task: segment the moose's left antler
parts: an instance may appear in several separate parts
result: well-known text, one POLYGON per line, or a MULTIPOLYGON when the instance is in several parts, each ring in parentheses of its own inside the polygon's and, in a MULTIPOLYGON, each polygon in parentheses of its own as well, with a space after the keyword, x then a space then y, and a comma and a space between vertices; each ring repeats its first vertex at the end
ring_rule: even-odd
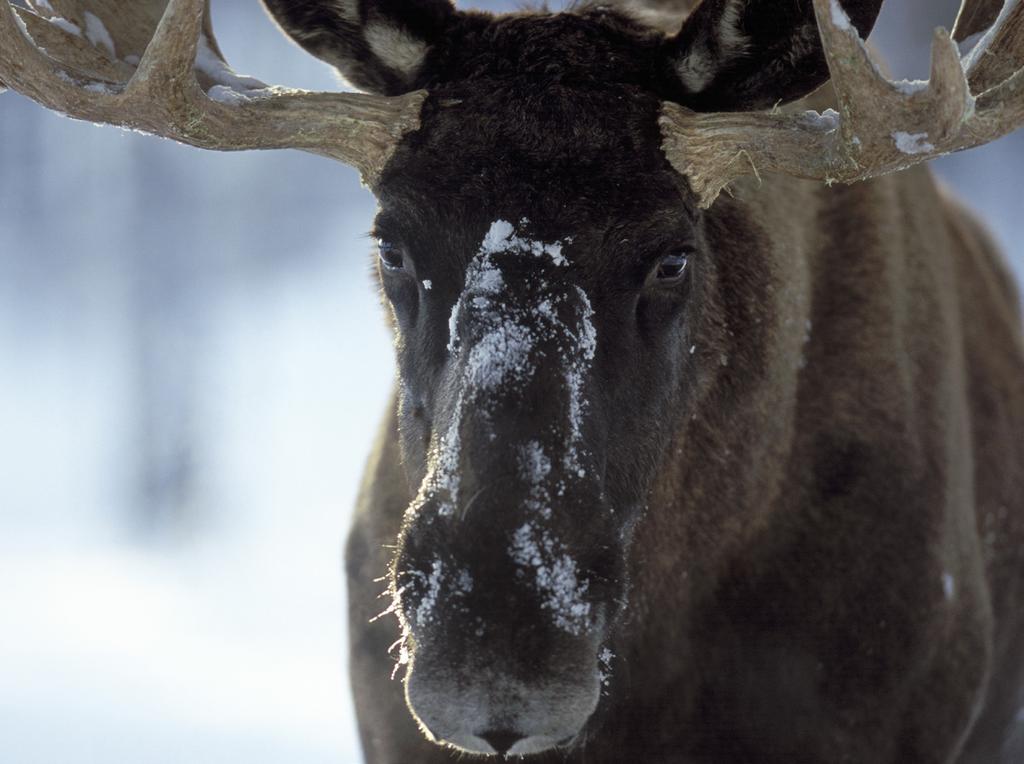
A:
POLYGON ((988 143, 1014 130, 1024 122, 1024 1, 1007 0, 994 24, 967 55, 962 58, 955 42, 945 30, 936 30, 932 52, 931 76, 928 82, 892 82, 882 75, 838 0, 812 0, 838 101, 839 112, 792 114, 770 113, 697 113, 672 103, 663 104, 661 119, 665 153, 675 169, 687 177, 703 208, 711 205, 725 186, 741 176, 770 172, 833 182, 851 183, 907 168, 935 157, 988 143))
POLYGON ((33 0, 33 10, 11 6, 8 0, 0 0, 0 83, 70 117, 143 131, 198 147, 219 150, 297 148, 336 159, 359 169, 367 185, 373 184, 404 133, 417 128, 425 92, 419 91, 396 97, 350 93, 315 93, 268 86, 257 80, 235 74, 224 60, 213 36, 206 0, 33 0))

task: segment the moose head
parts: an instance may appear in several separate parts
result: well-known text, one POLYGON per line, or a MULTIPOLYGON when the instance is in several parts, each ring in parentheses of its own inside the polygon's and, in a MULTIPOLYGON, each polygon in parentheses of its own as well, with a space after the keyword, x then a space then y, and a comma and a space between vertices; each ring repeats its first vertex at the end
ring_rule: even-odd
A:
MULTIPOLYGON (((204 0, 140 0, 109 19, 115 50, 103 51, 49 22, 50 3, 34 2, 37 13, 0 4, 0 81, 76 118, 118 124, 212 149, 300 148, 354 165, 380 202, 376 223, 380 282, 394 326, 399 369, 399 425, 402 463, 411 496, 390 570, 389 591, 401 623, 407 705, 430 738, 469 752, 525 754, 548 750, 576 739, 598 706, 610 656, 608 645, 630 598, 628 555, 635 528, 673 450, 678 424, 698 412, 706 392, 736 362, 756 371, 758 322, 726 325, 724 302, 736 298, 720 275, 720 257, 744 258, 743 243, 763 240, 766 220, 737 206, 712 219, 705 212, 734 179, 771 172, 832 182, 855 182, 994 139, 1020 123, 1021 100, 1009 98, 1012 77, 993 56, 965 72, 955 44, 944 32, 936 37, 930 86, 893 86, 878 72, 862 42, 876 20, 882 0, 704 0, 675 33, 666 35, 605 4, 582 5, 567 13, 529 12, 498 16, 457 10, 446 0, 263 0, 284 31, 307 51, 335 66, 362 94, 315 94, 274 88, 232 72, 219 53, 204 0), (840 111, 812 112, 777 108, 808 95, 832 76, 840 111), (733 360, 729 336, 743 330, 752 353, 733 360)), ((773 275, 759 258, 748 257, 745 283, 771 284, 773 275)), ((52 2, 70 17, 106 3, 52 2)))

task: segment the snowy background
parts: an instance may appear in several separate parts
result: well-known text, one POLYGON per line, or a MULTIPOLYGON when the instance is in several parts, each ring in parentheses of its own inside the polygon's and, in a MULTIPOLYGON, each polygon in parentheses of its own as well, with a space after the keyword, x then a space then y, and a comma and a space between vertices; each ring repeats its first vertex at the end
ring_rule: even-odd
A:
MULTIPOLYGON (((370 275, 368 230, 375 205, 351 169, 296 152, 218 155, 56 117, 12 93, 0 99, 0 758, 14 763, 355 762, 360 758, 347 688, 340 549, 363 461, 391 386, 391 347, 370 275)), ((1024 272, 1024 206, 1016 186, 1024 166, 1024 134, 938 164, 939 171, 990 223, 1021 276, 1024 272)), ((287 43, 264 16, 256 0, 216 0, 217 35, 236 69, 275 83, 318 89, 338 87, 329 69, 287 43)), ((955 17, 956 0, 890 0, 877 37, 899 76, 926 76, 930 29, 955 17)), ((510 8, 511 4, 477 3, 475 7, 510 8)))

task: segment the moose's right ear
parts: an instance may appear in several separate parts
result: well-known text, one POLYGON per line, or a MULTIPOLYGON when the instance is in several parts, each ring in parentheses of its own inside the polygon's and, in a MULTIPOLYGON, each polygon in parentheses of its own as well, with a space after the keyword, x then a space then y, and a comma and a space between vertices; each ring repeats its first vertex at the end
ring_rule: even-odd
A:
POLYGON ((416 89, 416 78, 431 47, 442 38, 450 20, 455 16, 455 9, 449 0, 263 0, 265 6, 283 30, 305 50, 338 68, 348 82, 363 91, 383 95, 399 95, 416 89))
MULTIPOLYGON (((829 71, 819 34, 812 0, 703 0, 687 19, 678 35, 668 41, 670 64, 681 91, 671 98, 696 111, 747 111, 764 109, 804 97, 829 79, 829 71)), ((832 0, 832 15, 844 14, 865 40, 875 24, 883 0, 832 0)))

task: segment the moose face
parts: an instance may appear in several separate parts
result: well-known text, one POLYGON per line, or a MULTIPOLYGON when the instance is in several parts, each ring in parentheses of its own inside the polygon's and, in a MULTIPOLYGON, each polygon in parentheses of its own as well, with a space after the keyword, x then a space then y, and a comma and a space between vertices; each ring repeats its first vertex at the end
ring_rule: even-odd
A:
MULTIPOLYGON (((426 87, 420 129, 406 136, 376 183, 380 281, 395 328, 400 380, 400 436, 403 464, 412 494, 392 563, 390 586, 401 623, 407 705, 429 738, 473 753, 529 754, 572 743, 600 702, 614 631, 628 602, 627 564, 631 537, 677 424, 686 419, 701 383, 694 340, 716 332, 716 267, 696 198, 663 154, 658 110, 666 99, 749 109, 802 95, 825 79, 821 49, 807 43, 810 3, 776 12, 772 3, 707 0, 673 39, 603 8, 497 17, 457 13, 443 2, 266 2, 286 31, 309 50, 339 66, 356 85, 390 96, 426 87), (766 64, 748 54, 759 43, 789 53, 766 64)), ((857 24, 875 12, 864 2, 857 24)))
POLYGON ((699 301, 700 219, 660 151, 654 115, 657 103, 616 84, 599 90, 560 90, 523 115, 521 93, 460 87, 457 106, 439 108, 426 120, 420 141, 400 152, 382 180, 376 234, 380 242, 380 278, 396 326, 400 377, 400 428, 405 466, 414 493, 393 567, 393 582, 412 660, 407 677, 408 704, 431 736, 469 751, 529 753, 573 739, 598 703, 607 639, 627 598, 625 567, 629 538, 669 431, 666 412, 685 405, 691 327, 699 301), (611 168, 602 160, 611 152, 625 152, 630 161, 611 168), (513 129, 516 121, 530 120, 532 136, 513 129), (574 131, 564 134, 565 110, 573 111, 574 131))

